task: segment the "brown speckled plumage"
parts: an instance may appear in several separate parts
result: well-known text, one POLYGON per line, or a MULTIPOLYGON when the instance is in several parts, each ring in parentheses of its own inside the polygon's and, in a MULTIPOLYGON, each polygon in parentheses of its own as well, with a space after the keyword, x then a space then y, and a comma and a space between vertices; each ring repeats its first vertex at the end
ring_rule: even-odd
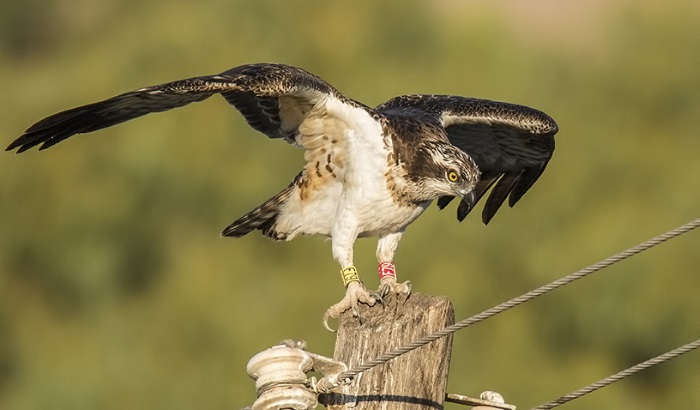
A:
POLYGON ((555 122, 544 113, 524 106, 480 99, 443 95, 407 95, 394 98, 373 109, 343 95, 322 79, 302 69, 282 64, 250 64, 237 67, 217 75, 197 77, 139 89, 104 100, 58 113, 39 121, 7 147, 20 153, 38 145, 41 151, 76 134, 92 132, 151 113, 169 110, 219 94, 240 112, 251 127, 271 138, 282 139, 304 149, 305 166, 288 187, 224 229, 223 236, 240 237, 256 229, 275 240, 289 240, 300 234, 319 234, 331 237, 334 257, 343 268, 352 265, 352 245, 358 236, 379 236, 378 259, 391 261, 402 233, 435 198, 442 209, 456 196, 463 198, 457 210, 459 221, 467 215, 475 203, 491 189, 483 211, 483 221, 488 223, 507 197, 512 207, 542 174, 554 150, 554 136, 558 130, 555 122))

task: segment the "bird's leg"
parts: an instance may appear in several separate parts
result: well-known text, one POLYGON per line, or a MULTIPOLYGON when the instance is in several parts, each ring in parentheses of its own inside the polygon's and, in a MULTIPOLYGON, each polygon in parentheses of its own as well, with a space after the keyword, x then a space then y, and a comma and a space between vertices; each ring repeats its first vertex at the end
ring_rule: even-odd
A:
POLYGON ((378 301, 381 303, 381 297, 374 292, 367 291, 360 279, 356 269, 352 264, 352 244, 343 246, 342 242, 333 240, 333 250, 334 256, 340 263, 344 267, 340 270, 343 283, 346 288, 346 293, 343 299, 329 308, 325 313, 323 317, 323 326, 330 331, 334 331, 328 324, 329 318, 337 318, 346 310, 351 309, 354 316, 360 319, 358 308, 358 303, 362 303, 372 306, 378 301))
POLYGON ((379 294, 383 297, 390 293, 410 295, 411 290, 411 282, 407 281, 402 283, 397 283, 396 270, 392 260, 403 232, 397 232, 380 237, 378 243, 376 255, 379 262, 378 272, 380 279, 379 294))

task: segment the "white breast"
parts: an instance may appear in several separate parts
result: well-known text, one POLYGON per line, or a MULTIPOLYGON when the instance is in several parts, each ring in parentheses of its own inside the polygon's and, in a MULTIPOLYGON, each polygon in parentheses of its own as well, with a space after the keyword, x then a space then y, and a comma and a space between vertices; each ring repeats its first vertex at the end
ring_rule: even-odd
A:
POLYGON ((400 206, 394 201, 387 185, 387 161, 392 149, 389 139, 384 136, 381 124, 364 109, 347 104, 333 97, 329 97, 313 109, 299 128, 300 134, 296 141, 306 149, 305 156, 307 162, 301 184, 297 186, 277 220, 276 229, 288 233, 288 240, 299 234, 318 234, 330 236, 369 236, 401 230, 421 214, 427 205, 419 206, 400 206))

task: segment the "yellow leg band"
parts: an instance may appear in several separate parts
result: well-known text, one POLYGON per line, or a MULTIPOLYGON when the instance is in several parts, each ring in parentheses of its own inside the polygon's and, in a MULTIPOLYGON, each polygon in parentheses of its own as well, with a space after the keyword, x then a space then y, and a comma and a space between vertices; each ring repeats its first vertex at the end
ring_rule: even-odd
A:
POLYGON ((344 286, 347 287, 350 282, 357 281, 355 282, 360 282, 360 279, 357 270, 354 266, 350 266, 341 270, 341 275, 343 282, 344 286))

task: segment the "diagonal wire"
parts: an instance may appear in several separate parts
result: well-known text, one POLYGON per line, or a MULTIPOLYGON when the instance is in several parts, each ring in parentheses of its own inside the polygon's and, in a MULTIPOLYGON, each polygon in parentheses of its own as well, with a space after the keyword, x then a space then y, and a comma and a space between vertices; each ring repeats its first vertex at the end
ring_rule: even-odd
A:
POLYGON ((337 381, 345 381, 353 378, 359 374, 370 369, 448 335, 491 317, 574 281, 582 278, 634 255, 638 254, 668 240, 688 232, 700 226, 700 218, 696 219, 674 229, 650 239, 642 243, 568 275, 513 299, 502 303, 478 314, 470 317, 434 333, 422 337, 412 342, 382 355, 377 358, 361 364, 338 375, 337 381))
POLYGON ((545 404, 540 405, 530 410, 544 410, 551 409, 565 403, 583 396, 594 391, 618 381, 638 372, 679 356, 700 347, 700 339, 695 341, 631 367, 566 395, 545 404))

